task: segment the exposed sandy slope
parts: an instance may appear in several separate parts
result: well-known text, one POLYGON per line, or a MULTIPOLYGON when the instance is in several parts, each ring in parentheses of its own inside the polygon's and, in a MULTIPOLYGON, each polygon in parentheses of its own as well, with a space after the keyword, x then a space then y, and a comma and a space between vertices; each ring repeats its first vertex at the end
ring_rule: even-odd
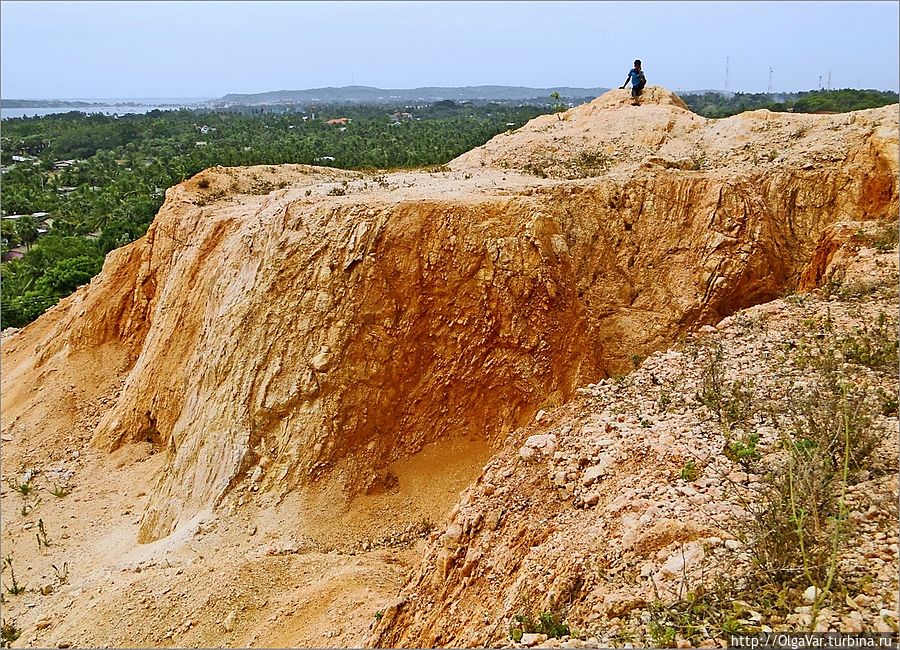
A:
MULTIPOLYGON (((384 608, 403 583, 410 565, 420 553, 422 535, 446 512, 473 477, 472 464, 485 462, 488 450, 483 443, 460 440, 433 445, 391 468, 399 484, 387 493, 360 496, 351 501, 335 489, 290 496, 280 503, 243 490, 216 513, 202 512, 175 533, 152 544, 134 544, 148 491, 160 472, 163 456, 146 443, 131 443, 109 455, 74 441, 56 453, 30 446, 20 457, 14 450, 18 441, 28 444, 25 430, 4 443, 4 476, 23 476, 12 468, 40 468, 31 484, 40 490, 34 509, 22 517, 23 497, 4 483, 2 492, 3 554, 13 554, 17 580, 27 591, 4 602, 4 620, 12 620, 25 632, 17 644, 51 648, 62 642, 84 647, 244 647, 248 645, 278 647, 351 647, 361 645, 378 610, 384 608), (51 546, 40 550, 35 538, 37 520, 43 521, 51 546), (73 492, 60 499, 45 491, 66 484, 73 492), (52 565, 61 570, 67 562, 67 584, 60 584, 52 565)), ((8 569, 2 578, 8 587, 12 584, 8 569)))
POLYGON ((4 615, 25 630, 17 645, 357 645, 404 583, 432 523, 442 518, 489 459, 536 411, 565 404, 582 385, 629 370, 640 359, 694 328, 800 285, 816 286, 838 248, 828 245, 829 225, 842 220, 873 221, 897 212, 897 107, 827 117, 755 113, 713 122, 689 113, 673 94, 651 87, 643 107, 628 107, 626 91, 615 91, 560 116, 544 116, 451 162, 449 171, 370 175, 301 166, 211 169, 167 191, 166 202, 144 239, 108 255, 102 274, 28 327, 4 334, 2 344, 2 551, 13 555, 17 578, 31 590, 53 582, 52 564, 70 563, 68 582, 45 596, 29 591, 4 603, 4 615), (72 494, 59 499, 46 492, 26 515, 14 487, 31 468, 36 486, 74 485, 72 494), (42 519, 53 545, 39 550, 33 531, 42 519))

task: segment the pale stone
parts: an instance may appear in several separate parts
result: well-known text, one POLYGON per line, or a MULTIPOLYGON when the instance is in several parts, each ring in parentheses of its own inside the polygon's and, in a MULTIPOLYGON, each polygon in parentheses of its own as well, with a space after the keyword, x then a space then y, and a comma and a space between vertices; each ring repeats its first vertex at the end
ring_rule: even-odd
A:
POLYGON ((542 635, 545 639, 547 637, 541 634, 535 633, 527 633, 522 636, 521 640, 521 644, 527 647, 532 647, 540 643, 544 639, 541 639, 542 635))
POLYGON ((536 434, 528 437, 525 443, 525 446, 537 449, 542 449, 551 446, 555 447, 557 440, 556 434, 536 434))
POLYGON ((446 548, 451 549, 455 548, 458 546, 463 533, 462 527, 458 524, 454 523, 449 526, 442 537, 442 543, 446 548))
POLYGON ((689 569, 703 559, 705 555, 702 545, 696 542, 691 542, 673 553, 669 556, 662 568, 662 573, 665 575, 676 576, 689 569))
POLYGON ((589 486, 599 478, 603 477, 608 473, 611 462, 607 459, 585 470, 582 476, 582 484, 585 486, 589 486))
POLYGON ((818 589, 814 586, 809 586, 803 593, 803 601, 811 604, 814 603, 818 595, 818 589))
POLYGON ((331 363, 331 349, 327 346, 322 346, 318 354, 314 356, 310 363, 316 371, 323 372, 327 370, 331 363))

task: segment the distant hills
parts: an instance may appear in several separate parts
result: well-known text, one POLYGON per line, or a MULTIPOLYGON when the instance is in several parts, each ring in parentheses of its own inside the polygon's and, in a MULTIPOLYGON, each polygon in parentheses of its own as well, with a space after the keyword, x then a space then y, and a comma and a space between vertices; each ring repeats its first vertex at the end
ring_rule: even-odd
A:
POLYGON ((230 93, 207 104, 212 106, 259 105, 320 102, 325 103, 349 103, 388 104, 418 102, 431 102, 447 100, 480 102, 493 100, 504 101, 531 100, 540 99, 549 102, 551 93, 559 92, 561 99, 572 100, 597 97, 610 89, 602 87, 588 88, 567 87, 539 88, 518 86, 484 85, 459 87, 424 87, 409 89, 384 89, 366 86, 331 87, 301 90, 282 90, 251 94, 230 93))
MULTIPOLYGON (((258 112, 290 110, 298 105, 323 104, 339 105, 346 104, 406 106, 447 102, 484 104, 491 103, 547 106, 552 102, 551 93, 558 92, 562 102, 570 106, 587 103, 611 89, 604 87, 554 87, 542 88, 521 86, 481 85, 458 87, 423 87, 408 89, 385 89, 367 86, 330 87, 299 90, 281 90, 258 93, 229 93, 218 99, 178 99, 132 100, 2 99, 2 107, 6 109, 42 107, 47 108, 64 107, 76 110, 101 106, 175 108, 186 108, 204 110, 232 110, 258 112)), ((845 89, 771 93, 746 93, 712 89, 679 91, 679 95, 694 112, 709 117, 723 117, 744 111, 763 108, 775 111, 808 112, 841 112, 875 107, 898 102, 898 93, 891 91, 845 89)))

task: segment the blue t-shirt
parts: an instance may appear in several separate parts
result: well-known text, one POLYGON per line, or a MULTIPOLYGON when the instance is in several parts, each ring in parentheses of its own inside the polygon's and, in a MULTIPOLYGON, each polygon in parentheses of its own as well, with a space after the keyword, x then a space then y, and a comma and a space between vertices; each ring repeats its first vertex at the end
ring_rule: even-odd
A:
MULTIPOLYGON (((632 86, 635 87, 640 84, 640 72, 633 68, 629 71, 628 76, 632 83, 632 86)), ((643 72, 643 70, 640 71, 643 72)))

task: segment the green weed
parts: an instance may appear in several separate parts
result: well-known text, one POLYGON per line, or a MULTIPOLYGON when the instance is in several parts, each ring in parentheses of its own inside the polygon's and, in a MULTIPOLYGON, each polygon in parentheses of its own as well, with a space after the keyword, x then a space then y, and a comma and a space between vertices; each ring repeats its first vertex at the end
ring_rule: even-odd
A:
POLYGON ((3 585, 9 593, 13 595, 17 595, 22 593, 25 591, 25 587, 18 584, 15 576, 13 564, 13 558, 11 555, 7 555, 3 560, 2 569, 5 570, 8 566, 11 576, 11 586, 3 585))
POLYGON ((54 496, 58 498, 62 498, 66 496, 72 492, 71 488, 66 486, 61 486, 56 485, 51 489, 47 490, 54 496))
POLYGON ((51 546, 51 542, 48 537, 46 531, 44 524, 42 519, 39 519, 38 526, 38 532, 36 535, 39 551, 42 547, 47 547, 51 546))
POLYGON ((532 633, 546 634, 548 638, 558 638, 571 635, 571 629, 566 620, 566 607, 554 607, 536 614, 527 597, 522 599, 522 609, 513 616, 509 629, 509 635, 512 640, 519 642, 523 634, 532 633))
POLYGON ((761 459, 761 455, 757 448, 760 436, 757 433, 746 435, 738 439, 732 439, 726 443, 724 453, 727 458, 742 465, 745 469, 750 470, 761 459))
POLYGON ((680 474, 680 478, 688 482, 691 482, 697 479, 699 475, 699 471, 694 460, 692 459, 687 461, 687 462, 681 470, 680 474))

